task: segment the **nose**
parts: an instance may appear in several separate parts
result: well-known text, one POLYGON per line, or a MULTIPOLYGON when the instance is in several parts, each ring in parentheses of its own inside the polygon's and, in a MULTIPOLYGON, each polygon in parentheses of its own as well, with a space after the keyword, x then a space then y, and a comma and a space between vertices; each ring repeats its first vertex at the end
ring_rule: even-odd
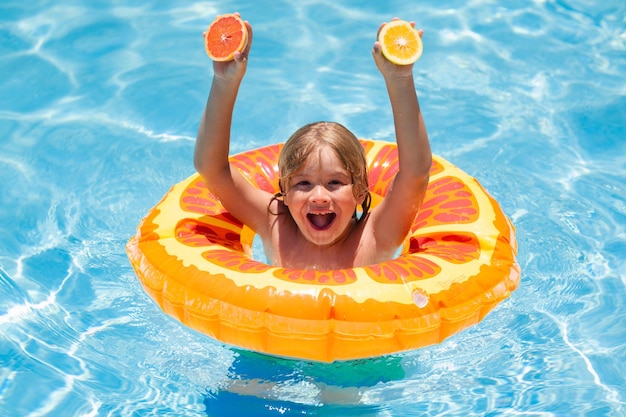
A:
POLYGON ((330 197, 328 191, 323 185, 319 184, 318 183, 313 189, 310 196, 310 201, 314 203, 326 203, 330 201, 330 197))

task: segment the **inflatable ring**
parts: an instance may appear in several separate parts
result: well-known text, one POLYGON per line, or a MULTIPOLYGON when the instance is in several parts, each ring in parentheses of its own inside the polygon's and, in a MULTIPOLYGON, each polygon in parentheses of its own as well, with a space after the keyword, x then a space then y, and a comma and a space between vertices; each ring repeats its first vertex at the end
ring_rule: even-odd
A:
MULTIPOLYGON (((515 258, 517 251, 514 228, 499 206, 475 179, 441 158, 434 156, 429 185, 421 208, 397 258, 369 266, 327 271, 287 269, 268 265, 252 258, 251 251, 254 233, 226 211, 196 174, 174 186, 140 223, 136 235, 126 244, 129 259, 145 290, 165 312, 190 327, 224 343, 271 355, 328 362, 379 356, 435 344, 478 322, 518 286, 520 270, 515 258)), ((278 192, 278 156, 282 145, 277 144, 231 156, 231 162, 251 183, 271 193, 278 192)), ((374 207, 387 192, 398 166, 396 144, 362 139, 369 167, 370 188, 374 207)))

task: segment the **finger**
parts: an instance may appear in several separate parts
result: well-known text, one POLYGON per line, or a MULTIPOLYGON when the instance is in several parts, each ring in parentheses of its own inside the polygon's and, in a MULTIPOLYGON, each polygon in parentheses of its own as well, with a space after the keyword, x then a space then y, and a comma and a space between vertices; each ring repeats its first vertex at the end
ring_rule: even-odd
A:
POLYGON ((375 41, 373 45, 372 52, 375 55, 380 54, 381 50, 381 46, 379 41, 375 41))
POLYGON ((247 56, 248 56, 251 46, 253 38, 253 33, 252 28, 248 21, 244 21, 244 23, 248 32, 248 38, 246 46, 242 52, 247 56))
POLYGON ((372 49, 372 55, 373 59, 376 64, 376 66, 380 69, 384 66, 385 62, 385 58, 383 54, 382 55, 382 50, 380 42, 375 42, 372 49))
POLYGON ((237 63, 239 64, 244 62, 247 60, 247 56, 244 52, 236 51, 233 55, 233 60, 237 63))
POLYGON ((382 29, 387 23, 388 22, 384 22, 379 26, 376 37, 378 40, 378 37, 382 29))

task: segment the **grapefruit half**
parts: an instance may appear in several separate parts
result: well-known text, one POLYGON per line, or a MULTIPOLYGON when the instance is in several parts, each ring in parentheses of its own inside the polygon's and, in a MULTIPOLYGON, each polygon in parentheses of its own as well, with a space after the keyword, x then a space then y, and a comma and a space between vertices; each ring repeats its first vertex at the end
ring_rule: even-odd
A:
POLYGON ((205 47, 208 56, 214 61, 224 62, 233 60, 235 52, 241 52, 246 46, 248 38, 248 31, 242 19, 236 14, 225 14, 217 16, 208 28, 204 35, 205 47))

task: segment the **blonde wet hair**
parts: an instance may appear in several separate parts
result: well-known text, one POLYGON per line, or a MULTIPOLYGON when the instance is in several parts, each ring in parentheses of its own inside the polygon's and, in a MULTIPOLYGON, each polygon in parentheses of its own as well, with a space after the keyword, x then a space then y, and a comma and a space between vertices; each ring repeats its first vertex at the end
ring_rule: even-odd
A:
POLYGON ((371 201, 365 152, 362 145, 354 134, 341 124, 333 122, 315 122, 304 126, 297 130, 286 142, 281 151, 278 164, 280 177, 279 184, 281 192, 277 194, 278 198, 289 190, 290 179, 307 161, 314 152, 322 146, 327 146, 332 150, 351 176, 353 194, 357 199, 363 197, 362 214, 359 221, 367 215, 371 201))

